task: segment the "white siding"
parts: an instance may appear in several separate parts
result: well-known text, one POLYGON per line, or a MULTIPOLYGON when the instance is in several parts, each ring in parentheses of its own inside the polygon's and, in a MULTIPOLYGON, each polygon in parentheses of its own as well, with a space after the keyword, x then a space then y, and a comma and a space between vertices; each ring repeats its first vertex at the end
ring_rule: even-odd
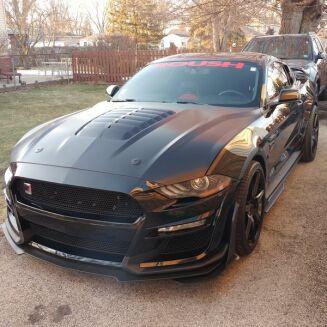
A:
POLYGON ((188 40, 189 42, 189 37, 185 36, 182 36, 174 34, 170 34, 166 36, 161 40, 161 44, 160 47, 164 49, 169 48, 171 44, 174 44, 178 49, 187 48, 188 40))

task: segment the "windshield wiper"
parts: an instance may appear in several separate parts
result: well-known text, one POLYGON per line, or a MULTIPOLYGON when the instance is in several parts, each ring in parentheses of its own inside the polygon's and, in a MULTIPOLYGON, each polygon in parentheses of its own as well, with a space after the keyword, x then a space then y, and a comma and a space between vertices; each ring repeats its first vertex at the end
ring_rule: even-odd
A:
POLYGON ((112 102, 136 102, 136 99, 118 99, 116 100, 112 100, 112 102))

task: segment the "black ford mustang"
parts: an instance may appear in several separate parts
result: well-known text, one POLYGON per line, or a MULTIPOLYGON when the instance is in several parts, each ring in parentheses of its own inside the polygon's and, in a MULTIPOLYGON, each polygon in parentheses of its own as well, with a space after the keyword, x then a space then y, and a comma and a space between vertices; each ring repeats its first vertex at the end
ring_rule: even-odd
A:
POLYGON ((5 174, 7 211, 7 219, 3 227, 7 239, 17 253, 27 253, 65 267, 114 276, 120 280, 189 277, 220 270, 236 255, 244 256, 252 252, 258 241, 265 211, 269 210, 283 190, 285 179, 299 160, 312 161, 316 154, 319 124, 315 97, 310 81, 297 81, 288 66, 271 56, 252 53, 212 55, 179 55, 161 59, 150 64, 138 73, 121 88, 114 86, 107 88, 112 100, 98 104, 92 108, 59 118, 35 128, 24 136, 13 149, 10 166, 5 174))

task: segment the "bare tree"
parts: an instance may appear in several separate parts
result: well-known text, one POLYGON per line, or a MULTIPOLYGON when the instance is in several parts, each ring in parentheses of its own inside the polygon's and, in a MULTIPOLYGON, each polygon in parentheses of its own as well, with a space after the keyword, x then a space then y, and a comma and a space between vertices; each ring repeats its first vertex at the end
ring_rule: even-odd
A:
POLYGON ((5 11, 4 4, 3 0, 0 0, 0 55, 7 52, 8 50, 8 38, 6 22, 5 11))
MULTIPOLYGON (((240 34, 240 28, 250 22, 255 17, 259 17, 259 13, 267 6, 267 1, 261 0, 184 0, 186 1, 180 0, 177 5, 181 9, 180 14, 187 25, 191 26, 191 31, 195 32, 198 30, 204 31, 204 34, 210 34, 212 39, 212 48, 216 51, 226 50, 231 36, 232 35, 240 34)), ((173 12, 178 13, 177 8, 173 12)))
POLYGON ((57 36, 68 35, 89 35, 92 33, 90 21, 86 16, 79 13, 79 12, 72 14, 64 0, 51 0, 47 2, 39 0, 6 0, 6 14, 8 27, 13 31, 14 35, 13 42, 13 50, 19 54, 21 59, 21 64, 26 65, 25 59, 32 51, 38 42, 42 41, 47 46, 54 45, 57 36))
POLYGON ((50 0, 47 4, 45 9, 48 15, 48 17, 45 23, 43 30, 43 42, 45 46, 54 46, 57 35, 64 35, 68 31, 70 31, 70 15, 68 6, 61 0, 50 0))
POLYGON ((87 16, 79 12, 75 13, 77 14, 71 16, 69 20, 70 24, 70 35, 77 35, 88 36, 92 34, 92 30, 91 23, 88 17, 87 16))
POLYGON ((47 13, 47 19, 44 26, 43 31, 43 41, 46 46, 54 45, 57 36, 70 35, 80 35, 87 36, 92 33, 91 25, 89 19, 86 15, 82 15, 79 11, 74 14, 71 12, 68 5, 62 0, 51 0, 45 5, 45 10, 47 13))
POLYGON ((36 0, 7 0, 5 6, 6 4, 6 9, 7 23, 9 27, 14 33, 14 39, 16 43, 17 48, 20 55, 24 56, 29 54, 36 44, 42 38, 43 34, 43 29, 45 22, 47 18, 47 14, 44 10, 39 7, 36 0))
POLYGON ((325 6, 322 0, 283 0, 281 3, 282 13, 282 17, 280 33, 282 34, 291 33, 306 33, 311 31, 313 32, 317 31, 319 24, 321 20, 323 11, 325 6))
POLYGON ((106 25, 108 21, 108 12, 106 9, 106 5, 102 6, 99 0, 94 0, 96 1, 92 1, 92 10, 89 9, 87 12, 87 16, 88 18, 95 28, 97 33, 102 35, 105 34, 106 30, 106 25))

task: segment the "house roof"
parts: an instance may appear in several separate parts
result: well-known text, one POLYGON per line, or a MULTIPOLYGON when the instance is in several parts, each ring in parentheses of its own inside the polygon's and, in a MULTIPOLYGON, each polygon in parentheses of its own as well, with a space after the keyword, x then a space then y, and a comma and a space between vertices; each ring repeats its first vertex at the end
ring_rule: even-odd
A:
POLYGON ((171 34, 177 35, 183 37, 188 37, 190 36, 189 32, 185 31, 187 30, 183 28, 177 28, 179 29, 174 29, 170 30, 168 34, 166 35, 173 35, 171 34))

